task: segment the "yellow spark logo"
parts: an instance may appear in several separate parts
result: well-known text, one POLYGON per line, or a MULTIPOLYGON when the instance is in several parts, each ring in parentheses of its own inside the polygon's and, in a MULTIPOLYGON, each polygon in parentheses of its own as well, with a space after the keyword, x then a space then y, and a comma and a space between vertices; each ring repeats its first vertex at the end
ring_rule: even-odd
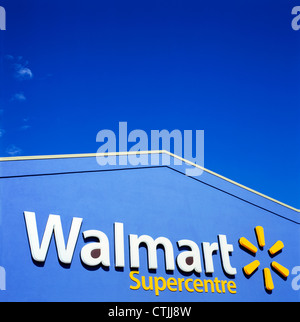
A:
MULTIPOLYGON (((263 270, 265 287, 268 291, 272 291, 274 288, 273 280, 272 279, 271 272, 269 268, 264 268, 263 270)), ((256 254, 257 250, 259 249, 255 246, 249 241, 244 237, 239 238, 239 244, 245 249, 254 254, 256 254)), ((249 276, 253 274, 256 271, 260 264, 259 260, 254 260, 254 261, 243 267, 244 273, 249 276)), ((256 226, 255 229, 258 244, 262 249, 265 245, 265 241, 264 230, 262 226, 256 226)), ((275 261, 271 263, 272 268, 278 272, 285 279, 289 274, 289 270, 275 261)), ((282 241, 278 240, 268 251, 271 256, 276 256, 278 252, 279 252, 285 247, 282 241)))

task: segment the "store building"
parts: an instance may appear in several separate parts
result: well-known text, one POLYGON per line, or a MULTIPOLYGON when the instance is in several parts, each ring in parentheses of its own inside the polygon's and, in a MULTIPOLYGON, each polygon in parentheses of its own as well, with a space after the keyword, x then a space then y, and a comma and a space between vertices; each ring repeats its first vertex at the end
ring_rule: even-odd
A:
MULTIPOLYGON (((142 302, 165 301, 300 301, 300 263, 299 232, 300 214, 298 210, 261 194, 205 169, 201 176, 191 177, 185 175, 185 163, 153 166, 111 165, 99 166, 94 155, 65 155, 59 156, 0 158, 0 189, 1 193, 0 222, 0 301, 137 301, 142 302)), ((159 151, 158 155, 169 154, 173 159, 177 157, 165 151, 159 151)), ((155 152, 144 152, 149 156, 155 152)))

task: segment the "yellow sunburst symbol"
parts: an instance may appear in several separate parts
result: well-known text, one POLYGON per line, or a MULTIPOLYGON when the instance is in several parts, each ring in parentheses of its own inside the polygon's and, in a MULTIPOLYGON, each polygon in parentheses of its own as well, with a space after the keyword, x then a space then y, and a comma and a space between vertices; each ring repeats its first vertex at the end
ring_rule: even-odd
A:
MULTIPOLYGON (((263 270, 265 287, 268 291, 272 291, 274 289, 274 285, 270 269, 265 267, 263 270)), ((259 249, 255 246, 249 241, 244 237, 239 238, 239 244, 250 252, 256 254, 257 250, 259 249)), ((254 260, 254 261, 243 267, 244 272, 248 277, 256 271, 260 264, 259 260, 254 260)), ((289 274, 289 270, 275 261, 272 261, 271 264, 272 268, 278 272, 283 278, 287 278, 289 274)), ((264 230, 262 226, 256 226, 255 229, 258 244, 262 249, 265 245, 265 241, 264 230)), ((272 257, 277 255, 284 247, 283 241, 278 240, 268 251, 272 257)))

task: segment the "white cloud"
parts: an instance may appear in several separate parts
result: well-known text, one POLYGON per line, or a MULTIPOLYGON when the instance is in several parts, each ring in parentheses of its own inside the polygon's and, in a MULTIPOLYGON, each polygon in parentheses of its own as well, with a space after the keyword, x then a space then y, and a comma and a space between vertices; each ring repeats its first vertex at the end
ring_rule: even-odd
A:
POLYGON ((26 67, 21 64, 15 64, 15 78, 21 81, 25 80, 29 80, 33 78, 33 74, 31 70, 27 67, 26 67))
POLYGON ((19 155, 22 153, 22 149, 12 144, 8 146, 6 150, 6 153, 10 155, 10 156, 14 156, 19 155))
POLYGON ((16 79, 20 81, 29 80, 33 78, 33 74, 32 70, 28 67, 28 61, 24 61, 23 57, 21 56, 15 57, 11 55, 6 55, 5 58, 7 60, 14 70, 14 74, 13 75, 16 79))
POLYGON ((12 96, 11 101, 15 101, 22 102, 26 101, 26 98, 23 92, 19 92, 21 93, 17 93, 12 96))
POLYGON ((5 130, 0 128, 0 138, 3 137, 4 133, 5 135, 5 130))

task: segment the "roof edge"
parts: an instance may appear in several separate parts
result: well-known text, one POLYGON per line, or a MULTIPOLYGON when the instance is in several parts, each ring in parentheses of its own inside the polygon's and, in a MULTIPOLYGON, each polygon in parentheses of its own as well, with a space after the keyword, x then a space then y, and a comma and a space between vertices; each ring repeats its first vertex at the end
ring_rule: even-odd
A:
POLYGON ((29 156, 5 157, 0 157, 0 162, 9 161, 15 161, 36 160, 53 159, 76 158, 92 157, 111 156, 139 155, 146 154, 166 154, 183 162, 190 165, 200 169, 208 173, 228 182, 246 190, 262 197, 278 204, 285 207, 297 212, 300 213, 300 209, 291 206, 277 200, 239 183, 203 167, 181 157, 170 152, 166 150, 150 150, 148 151, 130 151, 118 152, 96 153, 70 154, 51 155, 29 156))

